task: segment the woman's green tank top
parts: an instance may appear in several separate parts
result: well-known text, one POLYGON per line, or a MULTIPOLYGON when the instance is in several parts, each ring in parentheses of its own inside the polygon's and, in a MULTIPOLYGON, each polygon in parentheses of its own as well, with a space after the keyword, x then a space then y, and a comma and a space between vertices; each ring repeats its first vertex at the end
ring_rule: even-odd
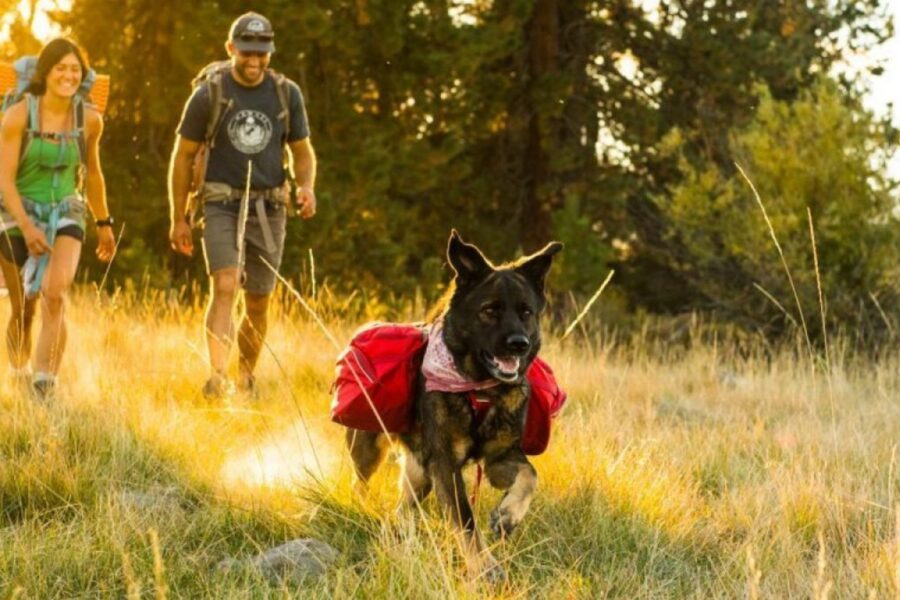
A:
POLYGON ((17 174, 16 187, 20 195, 38 203, 54 203, 76 193, 78 173, 80 162, 78 143, 74 138, 66 138, 58 142, 35 136, 31 141, 25 155, 21 158, 17 174))

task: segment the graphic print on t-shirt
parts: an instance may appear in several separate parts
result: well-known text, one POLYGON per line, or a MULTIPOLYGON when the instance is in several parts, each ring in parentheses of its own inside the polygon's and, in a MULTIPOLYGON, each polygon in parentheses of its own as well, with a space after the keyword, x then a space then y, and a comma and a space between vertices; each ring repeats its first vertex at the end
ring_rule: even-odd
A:
POLYGON ((263 113, 255 110, 239 110, 230 121, 227 129, 229 138, 233 146, 239 151, 245 154, 257 154, 266 148, 272 136, 273 125, 269 118, 263 113))

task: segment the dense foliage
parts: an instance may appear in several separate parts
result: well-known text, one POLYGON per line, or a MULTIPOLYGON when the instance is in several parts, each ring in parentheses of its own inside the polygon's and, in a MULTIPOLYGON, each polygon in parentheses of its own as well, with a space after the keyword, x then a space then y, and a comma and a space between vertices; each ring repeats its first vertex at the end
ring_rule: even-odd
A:
MULTIPOLYGON (((860 90, 853 80, 813 89, 845 52, 866 50, 891 33, 882 0, 737 0, 660 2, 564 0, 313 0, 301 3, 271 0, 260 7, 275 24, 278 50, 271 64, 300 83, 306 98, 320 167, 318 216, 311 222, 292 222, 284 272, 292 278, 309 278, 311 248, 317 277, 337 290, 408 295, 418 288, 431 299, 446 279, 443 251, 449 227, 456 227, 498 260, 536 249, 553 237, 568 244, 557 274, 558 288, 589 294, 612 267, 618 269, 614 285, 626 308, 673 312, 729 306, 719 314, 746 319, 751 326, 769 325, 773 315, 757 309, 756 282, 788 304, 780 271, 753 269, 715 246, 732 234, 719 231, 715 210, 725 194, 749 201, 732 165, 742 152, 764 198, 804 226, 807 204, 821 227, 824 279, 849 283, 832 302, 871 306, 878 261, 848 279, 853 256, 893 256, 888 233, 890 183, 869 159, 893 145, 855 100, 860 90), (824 135, 809 134, 801 141, 813 162, 773 160, 765 154, 787 137, 800 142, 800 113, 824 135), (823 118, 852 127, 852 158, 842 151, 840 131, 824 131, 823 118), (830 218, 865 202, 864 218, 839 231, 830 218), (861 166, 852 185, 835 187, 832 165, 848 171, 861 166), (721 266, 734 258, 738 269, 721 266), (763 168, 770 160, 783 170, 763 168)), ((231 0, 188 4, 171 0, 73 0, 71 11, 56 17, 88 49, 96 67, 114 78, 103 153, 113 209, 128 225, 112 279, 148 277, 158 286, 177 286, 202 274, 202 260, 179 260, 168 250, 165 175, 175 127, 193 75, 205 63, 222 57, 228 24, 247 4, 231 0)), ((768 232, 754 224, 741 232, 761 253, 769 243, 768 232)), ((7 53, 29 46, 22 39, 7 46, 7 53)))
MULTIPOLYGON (((870 337, 891 333, 881 306, 895 306, 898 299, 893 289, 900 257, 896 241, 897 219, 891 215, 890 185, 883 176, 885 166, 874 160, 870 144, 878 138, 875 124, 848 105, 832 83, 823 80, 791 103, 775 101, 764 88, 754 121, 732 134, 728 149, 747 176, 709 162, 697 167, 680 156, 681 180, 657 199, 657 207, 668 226, 666 240, 680 251, 669 263, 712 309, 744 324, 780 333, 789 322, 819 338, 825 312, 826 331, 844 327, 857 336, 870 337), (760 198, 754 196, 750 183, 754 183, 760 198)), ((683 147, 678 130, 673 130, 667 142, 672 152, 679 153, 683 147)))

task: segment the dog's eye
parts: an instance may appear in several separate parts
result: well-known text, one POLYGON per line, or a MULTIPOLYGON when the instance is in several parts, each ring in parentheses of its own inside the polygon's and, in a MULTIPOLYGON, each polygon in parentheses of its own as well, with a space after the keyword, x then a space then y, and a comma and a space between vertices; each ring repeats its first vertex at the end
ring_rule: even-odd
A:
POLYGON ((529 307, 523 307, 521 308, 520 309, 520 314, 522 318, 526 318, 531 317, 534 313, 534 311, 529 307))
POLYGON ((495 307, 485 307, 482 309, 482 313, 486 316, 492 317, 496 317, 499 313, 499 310, 495 307))

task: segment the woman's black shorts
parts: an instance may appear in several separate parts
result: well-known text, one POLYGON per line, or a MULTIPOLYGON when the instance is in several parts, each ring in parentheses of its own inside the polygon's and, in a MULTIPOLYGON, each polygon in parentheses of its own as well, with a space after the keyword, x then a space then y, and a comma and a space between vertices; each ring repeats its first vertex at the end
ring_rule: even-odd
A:
MULTIPOLYGON (((8 231, 5 231, 0 234, 0 253, 6 261, 13 262, 17 267, 21 268, 25 263, 28 257, 28 250, 24 238, 20 235, 9 235, 8 231)), ((57 230, 57 236, 65 236, 73 238, 83 242, 85 234, 83 229, 79 225, 71 224, 63 227, 57 230)))

